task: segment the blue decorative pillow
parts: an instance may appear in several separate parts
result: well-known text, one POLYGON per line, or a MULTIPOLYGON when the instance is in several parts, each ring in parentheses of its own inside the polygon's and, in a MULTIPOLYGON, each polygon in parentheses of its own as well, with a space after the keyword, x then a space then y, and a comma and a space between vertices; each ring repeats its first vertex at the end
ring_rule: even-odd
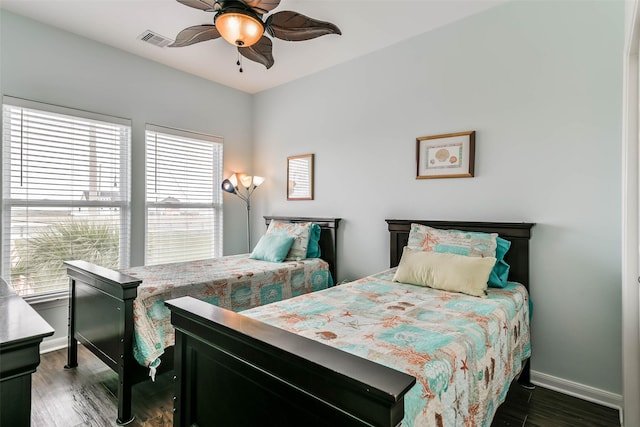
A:
POLYGON ((249 257, 252 259, 274 262, 282 262, 287 255, 295 239, 289 236, 270 234, 272 235, 263 235, 249 257))
POLYGON ((504 257, 508 251, 511 245, 511 242, 497 236, 496 243, 496 263, 490 274, 488 284, 490 287, 503 288, 506 286, 510 268, 509 264, 504 261, 504 257))
POLYGON ((318 258, 321 256, 321 252, 319 243, 321 232, 321 228, 318 224, 312 223, 310 230, 309 242, 308 244, 306 258, 318 258))
POLYGON ((413 223, 410 230, 407 246, 413 249, 430 252, 443 253, 451 253, 473 257, 492 257, 497 258, 496 253, 498 233, 487 233, 456 230, 442 230, 419 224, 413 223))

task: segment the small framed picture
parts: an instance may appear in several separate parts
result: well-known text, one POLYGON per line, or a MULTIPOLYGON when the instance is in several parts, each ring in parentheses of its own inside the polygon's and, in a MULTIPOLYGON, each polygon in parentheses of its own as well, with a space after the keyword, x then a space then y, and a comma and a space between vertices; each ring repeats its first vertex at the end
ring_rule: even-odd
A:
POLYGON ((304 154, 306 155, 291 156, 287 158, 287 200, 313 200, 314 196, 314 184, 313 180, 314 170, 314 154, 304 154))
POLYGON ((475 131, 463 132, 421 137, 416 138, 416 154, 417 170, 416 179, 449 178, 474 177, 474 171, 475 139, 475 131))

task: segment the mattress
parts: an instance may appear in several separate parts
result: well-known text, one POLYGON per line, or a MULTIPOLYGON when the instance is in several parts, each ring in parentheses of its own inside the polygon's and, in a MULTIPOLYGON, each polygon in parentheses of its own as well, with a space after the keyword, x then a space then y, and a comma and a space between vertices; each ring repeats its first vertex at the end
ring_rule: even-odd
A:
POLYGON ((504 401, 511 382, 518 375, 531 352, 529 333, 529 296, 524 286, 510 281, 504 289, 489 288, 487 299, 391 281, 395 268, 354 282, 242 312, 247 316, 407 373, 417 377, 417 384, 405 395, 405 414, 402 426, 489 426, 497 408, 504 401))
POLYGON ((143 280, 133 304, 134 318, 134 357, 142 366, 157 367, 164 349, 175 344, 175 332, 170 321, 170 312, 163 301, 187 295, 236 312, 324 289, 332 285, 332 280, 327 262, 319 258, 288 262, 276 263, 250 259, 248 253, 212 259, 136 267, 120 270, 121 272, 143 280))

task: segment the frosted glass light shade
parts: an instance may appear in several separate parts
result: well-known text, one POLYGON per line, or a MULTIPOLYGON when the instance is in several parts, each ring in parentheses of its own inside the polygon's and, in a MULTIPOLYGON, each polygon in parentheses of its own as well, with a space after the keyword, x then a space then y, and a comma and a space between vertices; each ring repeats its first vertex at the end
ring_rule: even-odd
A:
POLYGON ((258 42, 264 33, 264 25, 260 20, 246 13, 233 11, 218 14, 215 21, 215 26, 223 38, 231 44, 240 47, 248 47, 258 42))
POLYGON ((256 187, 260 186, 265 180, 265 178, 260 176, 254 176, 253 179, 253 185, 256 187))
POLYGON ((248 175, 243 173, 244 174, 238 174, 238 177, 242 186, 248 189, 249 188, 251 187, 253 179, 253 176, 248 175))
POLYGON ((245 173, 234 173, 227 179, 223 180, 221 188, 226 192, 238 194, 238 190, 239 184, 247 190, 249 197, 253 190, 263 183, 265 179, 264 177, 256 176, 252 176, 245 173))
POLYGON ((235 187, 228 178, 222 181, 222 187, 223 191, 230 193, 235 193, 235 187))
POLYGON ((236 173, 233 173, 228 179, 233 186, 236 187, 238 186, 238 178, 236 173))

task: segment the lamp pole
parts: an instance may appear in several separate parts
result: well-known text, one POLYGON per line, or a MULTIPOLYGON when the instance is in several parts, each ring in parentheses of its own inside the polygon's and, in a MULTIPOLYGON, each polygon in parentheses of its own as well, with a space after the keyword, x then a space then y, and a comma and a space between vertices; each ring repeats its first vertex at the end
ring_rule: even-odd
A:
POLYGON ((254 176, 249 176, 243 173, 234 173, 229 179, 225 179, 222 183, 222 189, 225 191, 236 195, 246 203, 247 211, 247 251, 251 252, 251 247, 250 240, 251 242, 250 209, 250 197, 257 187, 264 181, 264 177, 254 176), (245 194, 240 193, 238 187, 238 181, 239 179, 241 184, 245 189, 245 194))
POLYGON ((247 214, 247 251, 251 253, 251 243, 250 245, 251 236, 250 231, 251 233, 250 220, 250 194, 252 193, 248 193, 246 200, 247 214))

